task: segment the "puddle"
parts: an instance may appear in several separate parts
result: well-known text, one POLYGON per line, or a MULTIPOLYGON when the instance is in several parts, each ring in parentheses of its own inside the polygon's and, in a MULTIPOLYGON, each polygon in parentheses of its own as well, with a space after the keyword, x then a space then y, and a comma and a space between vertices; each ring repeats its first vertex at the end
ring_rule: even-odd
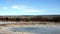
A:
POLYGON ((26 32, 38 34, 60 34, 60 29, 59 29, 52 27, 17 27, 13 28, 9 28, 10 31, 17 32, 26 32))

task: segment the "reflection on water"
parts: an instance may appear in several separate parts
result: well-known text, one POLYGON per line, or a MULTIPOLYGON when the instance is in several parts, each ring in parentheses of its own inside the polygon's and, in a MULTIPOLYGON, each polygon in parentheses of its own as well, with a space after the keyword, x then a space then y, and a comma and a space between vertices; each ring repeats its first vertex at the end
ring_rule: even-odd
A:
POLYGON ((56 28, 50 27, 17 27, 13 28, 9 28, 9 30, 16 32, 28 32, 38 34, 60 34, 60 30, 56 28))

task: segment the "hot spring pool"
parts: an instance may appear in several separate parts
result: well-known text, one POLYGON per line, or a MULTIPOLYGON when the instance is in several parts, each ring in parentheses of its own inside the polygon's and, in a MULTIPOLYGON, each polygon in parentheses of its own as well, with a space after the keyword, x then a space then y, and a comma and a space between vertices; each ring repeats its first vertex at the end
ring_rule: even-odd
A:
POLYGON ((38 34, 60 34, 60 29, 59 29, 52 27, 17 27, 13 28, 9 28, 10 31, 17 32, 28 32, 38 34))

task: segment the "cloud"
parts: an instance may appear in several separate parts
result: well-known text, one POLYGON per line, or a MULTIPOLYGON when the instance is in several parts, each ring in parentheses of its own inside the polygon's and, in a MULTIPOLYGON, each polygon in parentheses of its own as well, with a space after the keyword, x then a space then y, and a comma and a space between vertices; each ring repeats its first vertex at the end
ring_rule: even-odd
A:
POLYGON ((17 6, 12 6, 13 9, 19 9, 19 7, 17 6))
POLYGON ((19 6, 16 5, 12 6, 12 9, 16 9, 21 10, 24 12, 41 12, 46 10, 37 10, 24 5, 23 7, 23 5, 19 6))
POLYGON ((2 9, 7 10, 8 8, 7 7, 3 7, 2 9))
POLYGON ((18 6, 14 5, 13 7, 12 5, 12 9, 22 10, 26 10, 24 6, 18 6))
POLYGON ((38 10, 25 10, 25 12, 41 12, 38 10))

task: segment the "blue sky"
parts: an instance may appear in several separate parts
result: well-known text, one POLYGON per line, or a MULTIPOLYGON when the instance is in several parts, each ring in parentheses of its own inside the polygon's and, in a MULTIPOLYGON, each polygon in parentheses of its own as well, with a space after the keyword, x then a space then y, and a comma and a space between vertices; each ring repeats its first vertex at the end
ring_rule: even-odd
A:
POLYGON ((60 0, 0 0, 0 15, 60 15, 60 0))

